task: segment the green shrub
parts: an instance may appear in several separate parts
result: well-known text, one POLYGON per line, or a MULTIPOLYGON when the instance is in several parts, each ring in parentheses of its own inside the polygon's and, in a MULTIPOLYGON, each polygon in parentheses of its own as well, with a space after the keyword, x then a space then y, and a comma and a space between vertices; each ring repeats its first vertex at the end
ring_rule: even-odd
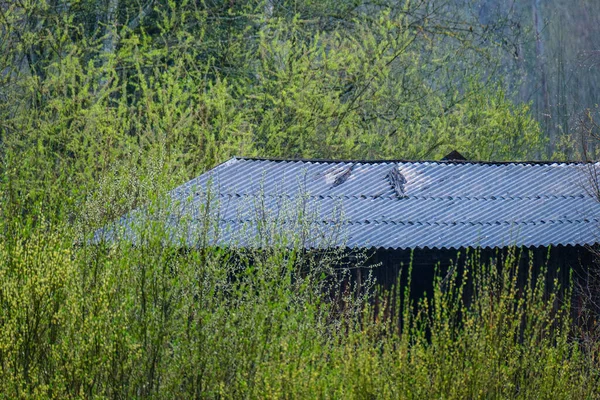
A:
POLYGON ((343 398, 596 398, 600 370, 570 337, 571 325, 569 302, 559 302, 555 289, 545 287, 545 275, 529 276, 526 287, 517 286, 516 270, 508 260, 502 269, 472 261, 463 272, 436 278, 433 295, 416 303, 407 291, 396 304, 404 304, 392 313, 353 292, 332 301, 331 294, 341 293, 346 277, 335 272, 343 254, 333 251, 314 256, 275 237, 269 250, 241 251, 212 247, 182 249, 164 245, 165 232, 159 223, 143 226, 135 246, 126 240, 95 244, 85 240, 74 245, 74 235, 67 229, 21 225, 14 236, 4 236, 0 249, 0 389, 5 398, 90 397, 164 398, 180 397, 224 398, 343 398), (464 296, 466 277, 471 277, 471 297, 464 296))

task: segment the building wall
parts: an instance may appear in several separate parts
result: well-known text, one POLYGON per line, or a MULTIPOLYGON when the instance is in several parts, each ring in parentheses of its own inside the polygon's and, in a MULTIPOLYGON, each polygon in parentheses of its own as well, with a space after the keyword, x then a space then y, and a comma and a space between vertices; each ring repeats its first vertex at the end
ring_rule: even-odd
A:
MULTIPOLYGON (((387 250, 386 249, 372 250, 365 267, 357 270, 354 274, 354 279, 363 280, 370 272, 383 288, 393 292, 391 298, 398 295, 398 288, 404 293, 408 279, 409 270, 411 271, 410 288, 411 298, 416 300, 424 295, 432 296, 434 278, 436 274, 443 278, 455 270, 462 276, 465 266, 476 261, 486 263, 491 263, 499 268, 508 265, 518 263, 518 285, 523 286, 527 283, 531 266, 531 274, 534 278, 538 276, 544 267, 547 267, 546 282, 548 288, 553 288, 556 279, 563 290, 569 286, 571 273, 576 284, 584 284, 589 277, 589 270, 596 268, 595 255, 588 249, 581 246, 559 246, 550 248, 545 247, 512 249, 505 248, 497 249, 469 249, 451 250, 441 249, 387 250)), ((574 291, 572 300, 575 310, 582 301, 579 294, 574 291)), ((467 283, 466 296, 470 294, 470 283, 467 283)))

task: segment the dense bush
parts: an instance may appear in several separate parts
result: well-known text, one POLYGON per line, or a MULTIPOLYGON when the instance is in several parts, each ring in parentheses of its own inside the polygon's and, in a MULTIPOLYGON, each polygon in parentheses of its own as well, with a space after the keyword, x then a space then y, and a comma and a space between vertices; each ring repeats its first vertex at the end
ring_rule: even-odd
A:
POLYGON ((33 229, 21 225, 19 233, 4 237, 0 246, 0 392, 7 398, 85 397, 154 398, 192 397, 213 398, 316 398, 596 398, 600 376, 597 360, 571 339, 570 307, 544 286, 547 280, 530 276, 526 287, 517 287, 517 273, 509 260, 502 270, 473 262, 462 273, 438 277, 432 297, 415 303, 407 291, 395 301, 401 305, 391 312, 384 292, 376 308, 368 297, 356 296, 360 288, 348 288, 345 275, 336 270, 341 254, 331 251, 316 258, 289 246, 289 242, 273 243, 271 249, 254 253, 210 248, 183 249, 165 246, 159 224, 142 228, 136 246, 126 241, 92 244, 87 241, 74 246, 72 233, 42 225, 33 229), (470 301, 463 294, 466 275, 473 277, 470 301))

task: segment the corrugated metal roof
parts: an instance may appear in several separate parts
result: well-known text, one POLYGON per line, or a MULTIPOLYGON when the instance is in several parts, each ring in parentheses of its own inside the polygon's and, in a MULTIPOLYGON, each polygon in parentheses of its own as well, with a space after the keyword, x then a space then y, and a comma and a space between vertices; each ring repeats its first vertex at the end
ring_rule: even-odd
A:
MULTIPOLYGON (((177 215, 187 217, 193 230, 198 228, 207 199, 211 199, 211 217, 219 222, 211 228, 213 244, 249 246, 249 238, 260 236, 260 231, 268 226, 264 221, 271 221, 271 231, 284 235, 304 229, 307 238, 303 245, 311 247, 328 246, 369 247, 398 249, 415 248, 444 248, 524 246, 581 245, 598 243, 600 204, 593 194, 592 177, 600 167, 600 163, 489 163, 443 161, 350 161, 278 160, 233 158, 169 193, 176 204, 177 215), (391 169, 395 169, 404 177, 403 196, 398 196, 388 178, 391 169), (338 179, 344 173, 346 179, 338 179)), ((172 217, 170 220, 176 236, 181 217, 172 217)), ((120 222, 134 220, 131 215, 120 222)))

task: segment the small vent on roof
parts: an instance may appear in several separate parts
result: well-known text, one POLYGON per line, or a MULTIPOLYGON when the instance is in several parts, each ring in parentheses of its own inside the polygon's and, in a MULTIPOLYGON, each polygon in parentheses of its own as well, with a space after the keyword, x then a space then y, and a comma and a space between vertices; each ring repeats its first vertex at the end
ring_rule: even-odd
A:
POLYGON ((407 197, 405 193, 404 186, 407 182, 406 178, 402 174, 399 170, 397 166, 394 166, 387 175, 387 178, 395 193, 398 198, 405 198, 407 197))
POLYGON ((357 164, 351 164, 351 165, 345 168, 337 174, 336 173, 335 178, 332 184, 332 188, 340 185, 344 183, 351 175, 352 171, 356 165, 357 164))
POLYGON ((454 150, 441 159, 444 161, 466 161, 467 159, 461 154, 458 151, 454 150))

